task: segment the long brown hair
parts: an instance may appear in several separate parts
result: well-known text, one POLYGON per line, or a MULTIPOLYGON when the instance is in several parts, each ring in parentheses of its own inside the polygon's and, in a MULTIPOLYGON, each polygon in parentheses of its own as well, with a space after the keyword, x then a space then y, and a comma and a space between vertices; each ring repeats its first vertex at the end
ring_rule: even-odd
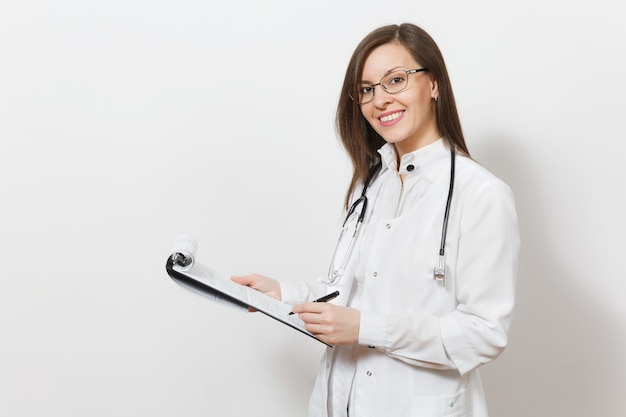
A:
POLYGON ((385 144, 384 140, 371 126, 363 116, 358 103, 350 97, 356 97, 357 84, 360 80, 365 62, 372 51, 378 47, 389 43, 396 42, 404 46, 418 63, 427 69, 437 82, 439 95, 436 104, 436 121, 439 132, 447 143, 458 151, 469 156, 469 152, 465 143, 449 78, 444 59, 437 45, 430 35, 416 25, 405 23, 400 25, 390 25, 381 27, 369 33, 359 44, 353 53, 347 68, 336 112, 336 128, 342 143, 353 163, 353 176, 346 195, 345 204, 347 209, 352 194, 358 183, 364 182, 371 168, 381 162, 377 150, 385 144))

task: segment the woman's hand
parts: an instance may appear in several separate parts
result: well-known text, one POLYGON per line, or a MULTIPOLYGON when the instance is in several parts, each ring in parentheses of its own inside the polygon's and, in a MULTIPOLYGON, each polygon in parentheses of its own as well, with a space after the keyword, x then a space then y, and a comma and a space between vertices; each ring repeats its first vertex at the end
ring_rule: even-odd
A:
POLYGON ((360 322, 360 311, 349 307, 337 306, 330 303, 322 302, 309 302, 294 306, 293 310, 294 314, 298 314, 299 318, 304 321, 306 330, 311 333, 324 342, 332 345, 341 344, 354 344, 358 342, 360 322))
POLYGON ((274 279, 257 274, 250 274, 252 275, 240 276, 232 276, 231 280, 239 284, 250 287, 274 298, 280 300, 282 299, 280 283, 274 279))

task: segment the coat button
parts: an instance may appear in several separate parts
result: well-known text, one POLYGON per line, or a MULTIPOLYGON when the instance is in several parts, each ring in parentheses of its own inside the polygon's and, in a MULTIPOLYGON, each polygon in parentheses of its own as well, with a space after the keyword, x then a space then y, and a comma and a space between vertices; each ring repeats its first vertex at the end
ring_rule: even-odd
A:
POLYGON ((410 172, 412 171, 416 168, 415 167, 413 164, 409 164, 406 169, 408 169, 406 170, 410 172))
POLYGON ((378 275, 377 271, 376 273, 375 271, 373 274, 373 277, 377 277, 378 275))
POLYGON ((372 372, 370 371, 368 371, 366 372, 367 376, 371 376, 372 374, 372 372))
POLYGON ((387 229, 390 229, 391 228, 391 224, 387 223, 386 226, 387 229))

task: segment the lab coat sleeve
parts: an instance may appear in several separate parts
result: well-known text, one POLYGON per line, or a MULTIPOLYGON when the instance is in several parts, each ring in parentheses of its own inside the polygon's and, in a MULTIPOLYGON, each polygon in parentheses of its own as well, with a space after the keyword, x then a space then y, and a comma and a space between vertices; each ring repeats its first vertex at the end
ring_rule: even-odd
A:
POLYGON ((461 232, 459 237, 456 273, 456 289, 457 307, 455 311, 441 318, 441 332, 444 345, 448 355, 460 372, 464 374, 482 364, 493 360, 503 351, 507 344, 507 335, 515 301, 515 290, 520 242, 513 193, 503 182, 494 180, 481 187, 468 201, 468 208, 461 220, 461 232))
POLYGON ((513 196, 508 186, 497 179, 483 184, 463 202, 456 264, 455 311, 441 316, 420 314, 404 317, 362 311, 359 340, 359 344, 375 346, 389 355, 416 366, 440 369, 457 369, 460 374, 465 374, 475 368, 496 358, 507 345, 507 334, 514 304, 514 297, 519 247, 518 225, 513 196))

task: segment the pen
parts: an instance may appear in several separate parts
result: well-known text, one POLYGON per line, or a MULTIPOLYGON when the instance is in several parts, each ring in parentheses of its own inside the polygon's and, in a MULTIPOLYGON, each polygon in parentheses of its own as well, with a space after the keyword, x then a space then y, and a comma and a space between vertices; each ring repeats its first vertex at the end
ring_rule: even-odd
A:
MULTIPOLYGON (((339 291, 334 291, 334 292, 324 296, 320 298, 313 301, 314 302, 326 302, 331 300, 335 298, 340 294, 339 291)), ((289 315, 293 315, 295 313, 291 312, 290 311, 289 315)))
POLYGON ((334 292, 322 297, 318 299, 313 301, 314 302, 326 302, 331 300, 335 298, 340 294, 339 291, 334 291, 334 292))

